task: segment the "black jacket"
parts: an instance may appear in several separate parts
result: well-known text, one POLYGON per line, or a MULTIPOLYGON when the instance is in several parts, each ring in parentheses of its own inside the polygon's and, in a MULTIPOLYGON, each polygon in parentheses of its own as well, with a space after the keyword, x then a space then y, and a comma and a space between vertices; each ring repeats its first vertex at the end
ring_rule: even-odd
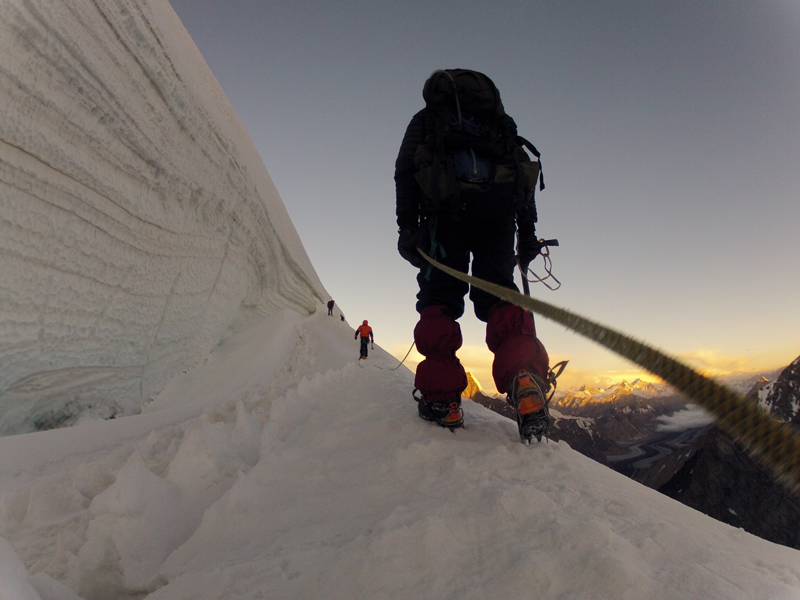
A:
POLYGON ((412 117, 405 134, 395 164, 396 206, 397 225, 402 229, 415 226, 419 223, 420 207, 423 200, 423 193, 415 178, 416 169, 414 163, 414 158, 417 147, 425 140, 425 113, 424 109, 412 117))

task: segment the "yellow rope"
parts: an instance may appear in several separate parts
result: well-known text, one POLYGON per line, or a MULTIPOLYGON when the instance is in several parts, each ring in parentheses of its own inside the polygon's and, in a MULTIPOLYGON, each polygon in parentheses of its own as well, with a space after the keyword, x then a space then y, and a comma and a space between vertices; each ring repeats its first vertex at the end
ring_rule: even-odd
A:
POLYGON ((415 340, 404 357, 401 361, 400 364, 393 368, 389 369, 390 370, 396 370, 400 368, 403 364, 407 358, 409 356, 415 345, 415 340))
POLYGON ((719 425, 769 466, 777 478, 800 497, 800 437, 790 425, 774 420, 739 394, 698 373, 686 365, 635 339, 566 310, 498 285, 487 282, 440 264, 418 249, 424 258, 436 267, 458 279, 516 305, 546 317, 598 343, 656 375, 702 406, 716 417, 719 425))

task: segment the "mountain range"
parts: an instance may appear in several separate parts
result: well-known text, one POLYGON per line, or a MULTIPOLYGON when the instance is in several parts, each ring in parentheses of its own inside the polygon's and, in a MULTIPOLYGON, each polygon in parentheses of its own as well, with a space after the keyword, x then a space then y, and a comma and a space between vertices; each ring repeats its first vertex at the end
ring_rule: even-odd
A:
MULTIPOLYGON (((767 470, 727 433, 716 426, 712 416, 666 384, 648 382, 638 379, 632 382, 623 381, 603 389, 585 386, 555 394, 549 405, 552 417, 551 439, 568 442, 573 449, 614 470, 719 520, 774 542, 800 549, 800 504, 767 470)), ((800 362, 799 358, 783 370, 726 379, 725 384, 741 393, 779 420, 797 426, 800 422, 800 362)), ((513 411, 503 397, 478 392, 472 400, 512 419, 513 411)))

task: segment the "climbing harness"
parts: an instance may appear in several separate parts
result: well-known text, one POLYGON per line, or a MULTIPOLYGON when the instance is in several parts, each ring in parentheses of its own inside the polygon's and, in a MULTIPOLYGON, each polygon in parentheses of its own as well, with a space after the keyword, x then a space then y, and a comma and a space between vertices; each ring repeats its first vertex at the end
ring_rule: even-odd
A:
POLYGON ((421 255, 431 264, 454 277, 511 303, 546 317, 596 342, 654 374, 702 406, 716 417, 719 425, 763 461, 783 484, 800 498, 800 437, 790 425, 774 420, 739 394, 698 373, 683 363, 629 336, 566 310, 492 283, 471 276, 440 264, 418 249, 421 255))

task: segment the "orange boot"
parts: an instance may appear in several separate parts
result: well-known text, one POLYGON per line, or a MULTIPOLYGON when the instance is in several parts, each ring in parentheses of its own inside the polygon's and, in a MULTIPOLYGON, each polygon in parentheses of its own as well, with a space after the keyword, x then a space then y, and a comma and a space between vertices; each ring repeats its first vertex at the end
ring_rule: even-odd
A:
POLYGON ((520 437, 523 442, 530 443, 532 437, 536 437, 537 441, 541 441, 542 436, 546 437, 549 431, 550 419, 548 405, 547 392, 548 388, 541 378, 529 372, 523 371, 514 378, 507 400, 515 409, 520 437))
POLYGON ((419 390, 415 390, 413 396, 418 404, 418 413, 421 419, 435 422, 441 426, 452 429, 463 427, 463 410, 460 405, 460 398, 449 402, 437 401, 435 402, 427 401, 424 396, 416 396, 419 390))

